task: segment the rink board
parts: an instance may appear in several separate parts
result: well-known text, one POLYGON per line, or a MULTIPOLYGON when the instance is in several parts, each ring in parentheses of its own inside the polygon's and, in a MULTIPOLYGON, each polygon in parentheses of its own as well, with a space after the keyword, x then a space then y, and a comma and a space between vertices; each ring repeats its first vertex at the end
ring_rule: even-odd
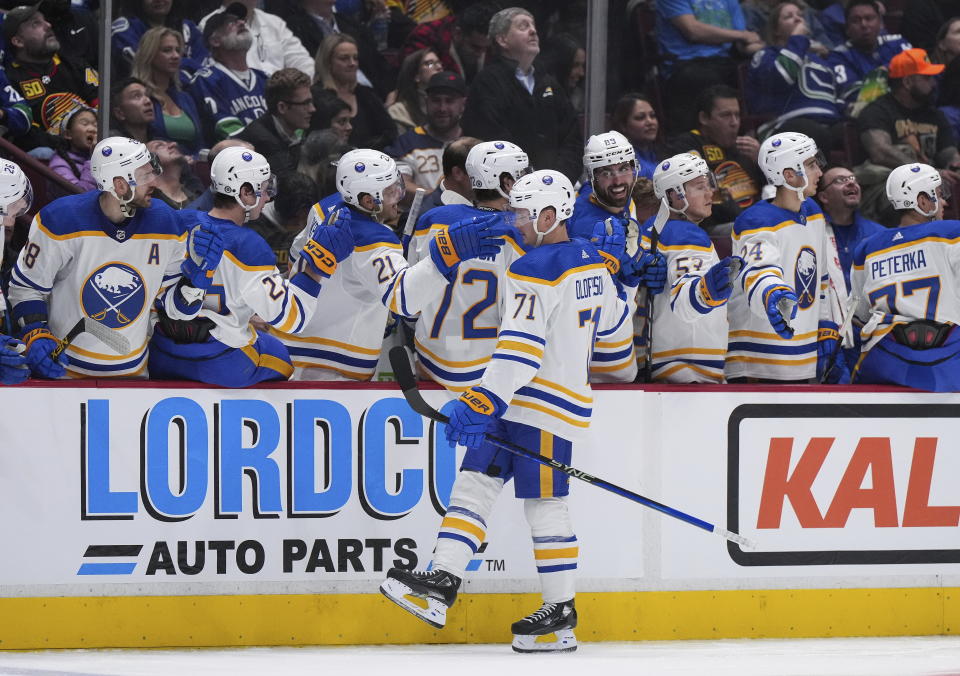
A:
MULTIPOLYGON (((507 487, 489 522, 487 542, 470 562, 467 582, 443 632, 412 619, 375 592, 389 566, 426 566, 462 452, 445 444, 442 427, 413 414, 392 385, 302 387, 286 385, 239 391, 183 385, 83 383, 0 389, 0 498, 4 552, 0 560, 0 649, 506 641, 512 621, 536 608, 538 583, 521 504, 507 487)), ((590 440, 575 447, 574 466, 721 527, 740 532, 759 544, 750 551, 600 489, 574 482, 569 501, 580 546, 578 598, 581 640, 948 634, 960 633, 960 493, 954 488, 960 471, 960 398, 898 389, 790 387, 603 387, 597 391, 590 440)), ((439 408, 446 400, 444 392, 424 393, 439 408)))

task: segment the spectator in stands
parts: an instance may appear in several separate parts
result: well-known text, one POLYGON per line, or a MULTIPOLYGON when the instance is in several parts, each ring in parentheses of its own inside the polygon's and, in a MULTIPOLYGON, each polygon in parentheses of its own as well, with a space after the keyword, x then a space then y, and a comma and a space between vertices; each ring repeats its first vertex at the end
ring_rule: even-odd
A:
MULTIPOLYGON (((126 0, 121 5, 121 15, 112 23, 113 64, 115 72, 121 75, 131 74, 134 66, 134 60, 142 38, 149 29, 165 28, 179 36, 180 53, 184 70, 191 74, 200 69, 209 54, 200 29, 193 21, 183 17, 178 7, 182 0, 177 1, 178 8, 174 9, 174 0, 126 0)), ((143 78, 143 74, 133 76, 143 78)))
POLYGON ((325 96, 319 100, 314 97, 316 111, 311 119, 311 132, 330 130, 336 134, 342 143, 349 143, 349 139, 353 129, 352 120, 352 113, 350 105, 338 97, 325 96))
POLYGON ((332 129, 311 132, 304 142, 297 171, 309 177, 318 185, 321 196, 327 196, 337 192, 335 163, 344 154, 353 148, 342 136, 332 129))
POLYGON ((461 75, 450 71, 444 71, 433 76, 426 87, 427 101, 427 124, 422 127, 418 126, 402 135, 384 151, 396 160, 398 168, 403 178, 409 200, 417 188, 423 188, 429 193, 438 187, 443 176, 442 167, 442 156, 444 148, 462 135, 460 123, 464 108, 467 89, 461 75))
POLYGON ((931 64, 925 50, 914 48, 897 54, 889 63, 891 91, 865 107, 858 120, 861 142, 869 160, 856 168, 857 177, 864 190, 862 209, 865 215, 884 223, 896 222, 886 196, 885 181, 891 170, 903 164, 919 162, 937 167, 943 177, 954 185, 960 185, 960 160, 953 131, 944 114, 935 107, 933 98, 936 85, 936 78, 944 69, 943 64, 931 64))
MULTIPOLYGON (((215 144, 210 150, 207 159, 207 171, 218 153, 226 148, 238 146, 247 148, 253 151, 253 147, 249 142, 239 139, 232 138, 225 139, 215 144)), ((211 189, 207 189, 200 194, 194 201, 187 205, 187 209, 195 209, 201 211, 208 211, 213 208, 213 193, 211 189)), ((206 175, 205 180, 209 185, 209 175, 206 175)))
POLYGON ((277 195, 265 205, 258 218, 251 221, 245 226, 260 234, 276 255, 276 268, 286 276, 289 266, 289 251, 294 239, 306 226, 309 213, 314 204, 323 196, 314 180, 310 176, 294 171, 287 171, 277 175, 277 195))
POLYGON ((821 150, 828 151, 843 139, 843 111, 837 97, 833 71, 824 60, 826 49, 812 40, 800 5, 796 2, 781 2, 771 11, 766 36, 769 45, 756 55, 750 64, 744 93, 748 110, 753 114, 772 115, 776 118, 763 127, 765 133, 784 131, 797 131, 813 138, 821 150))
POLYGON ((96 70, 79 57, 61 59, 58 53, 60 45, 44 15, 34 6, 19 6, 6 13, 3 24, 3 33, 12 53, 12 60, 6 69, 6 76, 30 106, 34 127, 16 140, 19 146, 27 150, 46 148, 35 153, 43 159, 48 159, 56 142, 43 124, 42 110, 57 99, 77 95, 92 108, 97 108, 99 77, 96 70))
POLYGON ((883 22, 879 0, 850 0, 845 11, 847 41, 830 52, 826 60, 834 72, 838 93, 844 104, 848 116, 856 118, 865 106, 886 92, 885 68, 893 56, 911 46, 898 34, 881 34, 883 22))
POLYGON ((552 75, 554 79, 558 82, 578 114, 583 114, 585 93, 584 88, 584 79, 586 72, 586 53, 584 48, 575 38, 568 34, 558 34, 545 40, 543 49, 535 60, 535 67, 541 68, 552 75))
POLYGON ((226 0, 224 5, 218 10, 208 15, 199 23, 206 37, 207 33, 206 23, 219 12, 232 11, 245 20, 252 38, 247 56, 247 62, 251 68, 261 70, 268 76, 282 68, 296 68, 314 77, 314 62, 310 55, 281 18, 257 8, 257 0, 245 0, 241 2, 226 0), (240 15, 238 5, 245 9, 240 15))
POLYGON ((147 88, 153 111, 152 135, 174 140, 190 153, 194 154, 207 145, 200 123, 200 117, 196 102, 182 88, 180 73, 184 43, 180 33, 165 27, 149 29, 142 37, 133 62, 133 76, 143 82, 147 88))
POLYGON ((49 163, 50 169, 71 183, 85 191, 97 189, 98 185, 91 172, 91 153, 98 141, 97 116, 96 112, 78 100, 77 105, 63 114, 57 126, 61 141, 49 163))
POLYGON ((99 30, 98 23, 93 13, 84 7, 72 4, 69 0, 41 0, 37 7, 51 24, 61 46, 61 53, 75 56, 88 63, 94 64, 98 63, 99 43, 99 30))
POLYGON ((18 90, 11 85, 3 69, 0 67, 0 125, 7 128, 5 134, 13 138, 23 135, 31 131, 33 119, 31 109, 18 90))
POLYGON ((155 118, 155 111, 154 106, 147 92, 147 87, 143 81, 133 77, 128 77, 115 82, 111 89, 111 136, 121 136, 133 139, 145 143, 153 138, 153 125, 155 118))
POLYGON ((315 109, 310 89, 310 78, 300 71, 290 68, 277 71, 267 81, 265 95, 268 114, 257 119, 237 134, 237 138, 249 141, 257 152, 265 156, 273 171, 277 173, 295 170, 299 163, 302 141, 315 109))
POLYGON ((241 14, 245 14, 246 8, 239 3, 233 3, 227 9, 208 18, 204 27, 204 37, 211 53, 212 65, 197 72, 188 89, 197 106, 203 113, 208 129, 203 133, 208 140, 219 140, 232 136, 266 112, 266 103, 264 95, 267 77, 264 72, 249 66, 247 61, 248 51, 254 39, 241 14))
POLYGON ((665 59, 663 72, 666 77, 665 91, 669 93, 667 103, 667 126, 674 131, 690 128, 695 122, 696 111, 691 108, 696 99, 691 95, 719 82, 734 87, 737 83, 736 61, 734 57, 751 55, 763 47, 762 38, 755 32, 747 30, 743 14, 737 0, 656 0, 656 30, 661 53, 665 59))
POLYGON ((448 145, 444 150, 442 157, 442 165, 444 176, 438 188, 424 198, 421 209, 421 214, 437 206, 458 204, 473 205, 474 195, 469 176, 466 171, 465 162, 470 150, 482 141, 473 137, 464 136, 448 145))
POLYGON ((630 141, 634 148, 638 169, 638 176, 651 179, 655 170, 657 161, 661 155, 658 146, 658 140, 660 128, 656 112, 647 96, 639 93, 626 93, 615 103, 611 116, 612 129, 621 133, 630 141))
POLYGON ((670 156, 684 152, 690 152, 704 158, 716 178, 718 189, 715 193, 713 215, 701 223, 701 227, 710 229, 717 225, 733 221, 741 211, 756 203, 760 198, 761 188, 764 182, 757 161, 760 145, 754 137, 740 134, 740 107, 736 90, 724 85, 716 85, 707 89, 700 95, 697 106, 699 122, 698 127, 668 141, 665 155, 670 156))
POLYGON ((189 161, 175 141, 156 139, 145 144, 158 159, 163 171, 156 182, 153 197, 161 200, 176 210, 184 209, 186 205, 197 199, 203 191, 203 186, 190 170, 189 161))
POLYGON ((493 58, 487 63, 471 85, 462 125, 465 133, 483 139, 502 139, 519 145, 529 156, 531 166, 555 169, 563 173, 574 182, 579 179, 582 169, 582 133, 575 111, 555 79, 550 75, 534 68, 533 62, 539 52, 539 39, 533 17, 527 10, 515 6, 499 11, 491 21, 489 31, 493 58))
MULTIPOLYGON (((960 16, 954 16, 940 25, 934 39, 932 48, 927 50, 931 57, 931 61, 949 66, 960 53, 960 16)), ((921 48, 926 49, 928 48, 916 45, 921 48)))
POLYGON ((376 93, 372 88, 359 84, 357 80, 358 56, 356 41, 346 34, 335 34, 324 39, 316 58, 316 73, 311 91, 318 111, 329 105, 326 101, 330 98, 340 98, 350 106, 352 115, 350 141, 356 147, 382 149, 396 138, 397 133, 396 126, 376 93))
MULTIPOLYGON (((942 38, 939 34, 950 17, 960 16, 960 0, 912 0, 904 7, 910 11, 904 11, 900 27, 903 37, 913 46, 927 50, 932 56, 942 38)), ((948 63, 934 58, 935 63, 948 63)))
POLYGON ((956 136, 960 137, 960 59, 955 58, 960 54, 960 17, 954 17, 943 24, 937 33, 935 50, 931 57, 931 61, 946 65, 945 70, 940 79, 938 102, 940 110, 945 114, 953 129, 956 136))
POLYGON ((440 58, 444 69, 460 73, 469 85, 483 67, 486 54, 490 44, 488 29, 495 10, 486 2, 471 4, 456 14, 434 21, 421 24, 410 33, 403 48, 404 55, 426 48, 432 49, 440 58))
MULTIPOLYGON (((744 0, 741 5, 745 20, 747 29, 757 33, 766 40, 767 44, 771 44, 766 35, 769 26, 773 20, 772 17, 776 12, 781 0, 744 0)), ((799 9, 799 13, 808 30, 806 34, 810 36, 812 40, 828 49, 836 45, 828 32, 821 23, 818 12, 801 1, 797 0, 796 5, 799 9)))
POLYGON ((421 126, 426 123, 426 87, 431 78, 442 70, 441 62, 433 50, 423 49, 410 54, 404 59, 397 77, 397 89, 391 93, 394 100, 391 104, 389 96, 387 110, 391 118, 396 122, 399 134, 403 134, 417 126, 421 126))

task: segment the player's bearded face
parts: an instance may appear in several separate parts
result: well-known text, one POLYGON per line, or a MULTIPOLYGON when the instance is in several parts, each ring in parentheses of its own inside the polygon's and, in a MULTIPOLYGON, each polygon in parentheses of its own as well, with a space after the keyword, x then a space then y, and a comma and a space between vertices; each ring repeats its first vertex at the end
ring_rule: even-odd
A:
MULTIPOLYGON (((132 206, 141 207, 145 207, 149 206, 151 201, 153 192, 160 174, 158 168, 150 164, 139 167, 134 173, 136 184, 133 193, 132 206)), ((128 191, 131 189, 128 183, 128 191)))
POLYGON ((635 179, 635 170, 632 162, 625 162, 600 168, 594 171, 594 189, 601 201, 605 204, 619 208, 625 207, 628 202, 635 179))

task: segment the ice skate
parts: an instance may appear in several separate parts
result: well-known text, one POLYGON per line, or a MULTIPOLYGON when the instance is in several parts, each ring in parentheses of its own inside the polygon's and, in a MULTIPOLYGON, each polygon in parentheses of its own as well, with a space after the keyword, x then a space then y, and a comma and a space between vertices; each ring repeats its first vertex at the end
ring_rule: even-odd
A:
POLYGON ((386 579, 380 586, 381 593, 401 607, 439 630, 445 626, 447 608, 455 602, 461 578, 442 570, 420 571, 409 571, 397 568, 390 568, 386 579))
POLYGON ((522 653, 549 652, 571 652, 577 650, 577 642, 573 630, 577 624, 577 615, 574 600, 561 603, 544 603, 539 610, 512 624, 513 641, 512 646, 514 651, 522 653), (556 638, 549 641, 551 633, 556 638))

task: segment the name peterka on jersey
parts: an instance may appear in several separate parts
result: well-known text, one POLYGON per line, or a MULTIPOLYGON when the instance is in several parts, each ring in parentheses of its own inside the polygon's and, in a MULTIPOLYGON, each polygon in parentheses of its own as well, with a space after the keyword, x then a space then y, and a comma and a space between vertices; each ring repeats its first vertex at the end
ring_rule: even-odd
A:
POLYGON ((584 299, 596 296, 601 296, 603 293, 603 277, 598 275, 576 280, 576 299, 584 299))
POLYGON ((915 250, 902 252, 872 261, 870 265, 870 273, 873 280, 892 275, 913 272, 927 267, 927 262, 923 248, 915 250))

